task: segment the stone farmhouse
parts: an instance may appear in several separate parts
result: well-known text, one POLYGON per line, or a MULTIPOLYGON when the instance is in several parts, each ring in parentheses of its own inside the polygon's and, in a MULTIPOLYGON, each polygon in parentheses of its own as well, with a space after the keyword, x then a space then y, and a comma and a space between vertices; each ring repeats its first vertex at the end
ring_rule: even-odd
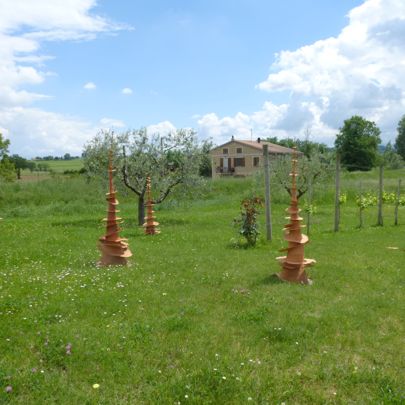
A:
POLYGON ((293 149, 285 147, 269 142, 263 141, 259 138, 255 141, 241 140, 237 140, 232 136, 230 141, 212 149, 210 153, 212 161, 212 177, 215 178, 226 176, 244 177, 252 174, 256 171, 263 167, 263 145, 268 145, 270 160, 280 156, 289 155, 293 153, 293 149))

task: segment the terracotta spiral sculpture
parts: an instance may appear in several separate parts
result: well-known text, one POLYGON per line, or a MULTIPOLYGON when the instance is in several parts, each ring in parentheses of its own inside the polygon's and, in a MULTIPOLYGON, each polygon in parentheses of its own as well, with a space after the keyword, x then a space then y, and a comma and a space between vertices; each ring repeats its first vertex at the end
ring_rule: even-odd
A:
POLYGON ((107 216, 104 220, 106 223, 106 235, 100 238, 98 246, 102 253, 102 256, 98 264, 105 266, 110 265, 127 265, 127 259, 132 256, 132 254, 128 246, 127 239, 121 238, 119 235, 120 230, 119 225, 122 221, 116 214, 120 211, 115 208, 119 203, 116 197, 116 191, 113 184, 113 172, 115 171, 112 166, 112 153, 110 150, 109 157, 109 164, 108 168, 109 176, 109 191, 107 194, 108 207, 107 216))
POLYGON ((300 209, 298 207, 296 180, 297 175, 297 155, 295 147, 292 160, 292 172, 289 174, 292 178, 291 193, 291 200, 290 207, 285 210, 289 213, 289 217, 285 217, 291 221, 285 226, 284 231, 285 233, 284 238, 288 243, 288 247, 281 251, 287 251, 287 256, 277 257, 277 259, 282 267, 282 271, 277 274, 280 279, 286 281, 307 284, 311 284, 311 281, 306 273, 305 268, 317 262, 312 259, 304 259, 304 246, 309 240, 308 236, 301 233, 301 227, 300 222, 304 219, 299 216, 300 209))
POLYGON ((149 235, 160 234, 160 230, 156 227, 160 224, 154 220, 157 218, 154 216, 154 212, 153 207, 154 206, 151 194, 151 180, 149 176, 148 175, 146 182, 146 187, 147 201, 145 205, 146 207, 146 211, 145 222, 143 225, 145 234, 149 235))

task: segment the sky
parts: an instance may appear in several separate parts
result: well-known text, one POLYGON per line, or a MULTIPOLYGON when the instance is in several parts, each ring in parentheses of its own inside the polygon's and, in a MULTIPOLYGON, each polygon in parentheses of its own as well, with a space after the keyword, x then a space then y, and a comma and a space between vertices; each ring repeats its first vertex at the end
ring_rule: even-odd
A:
POLYGON ((381 128, 383 144, 395 140, 398 121, 405 113, 405 0, 233 0, 0 0, 0 132, 11 141, 10 151, 28 158, 47 155, 81 154, 84 145, 101 130, 123 131, 147 126, 149 133, 166 133, 181 128, 195 128, 200 139, 211 138, 216 145, 226 142, 233 134, 237 140, 273 136, 281 138, 303 138, 309 134, 311 140, 332 145, 343 121, 356 114, 375 122, 381 128))

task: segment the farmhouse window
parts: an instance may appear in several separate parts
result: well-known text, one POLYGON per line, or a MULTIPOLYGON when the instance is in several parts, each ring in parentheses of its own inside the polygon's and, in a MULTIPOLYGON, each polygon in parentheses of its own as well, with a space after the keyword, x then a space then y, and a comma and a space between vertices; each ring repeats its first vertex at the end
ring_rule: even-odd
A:
POLYGON ((237 167, 245 167, 245 158, 235 158, 234 161, 234 166, 237 167))
POLYGON ((236 148, 236 153, 238 154, 242 154, 242 148, 236 148))
POLYGON ((258 157, 254 157, 253 160, 253 165, 254 167, 258 167, 259 166, 260 158, 258 157))
POLYGON ((223 154, 226 154, 224 155, 228 154, 228 148, 223 148, 223 154))

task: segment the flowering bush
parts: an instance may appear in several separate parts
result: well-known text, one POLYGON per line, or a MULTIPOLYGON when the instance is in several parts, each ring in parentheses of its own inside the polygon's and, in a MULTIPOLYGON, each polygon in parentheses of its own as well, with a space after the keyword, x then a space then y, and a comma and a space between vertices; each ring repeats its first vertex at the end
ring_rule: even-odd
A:
POLYGON ((258 229, 257 218, 258 213, 259 215, 259 208, 263 206, 263 200, 259 197, 245 198, 241 203, 241 219, 235 219, 235 225, 239 227, 239 234, 243 236, 246 240, 248 246, 253 246, 256 244, 257 238, 260 233, 258 229))
POLYGON ((361 211, 371 206, 373 206, 377 205, 377 201, 378 201, 376 196, 370 193, 365 193, 367 194, 361 194, 356 196, 356 200, 355 200, 357 205, 360 209, 361 211))
POLYGON ((303 208, 306 213, 311 215, 316 214, 317 210, 317 207, 313 204, 305 203, 304 208, 303 208))
POLYGON ((339 205, 342 205, 346 203, 347 201, 347 194, 345 193, 343 193, 339 195, 339 205))
POLYGON ((395 204, 397 199, 395 193, 389 193, 384 191, 382 197, 383 203, 388 204, 395 204))

